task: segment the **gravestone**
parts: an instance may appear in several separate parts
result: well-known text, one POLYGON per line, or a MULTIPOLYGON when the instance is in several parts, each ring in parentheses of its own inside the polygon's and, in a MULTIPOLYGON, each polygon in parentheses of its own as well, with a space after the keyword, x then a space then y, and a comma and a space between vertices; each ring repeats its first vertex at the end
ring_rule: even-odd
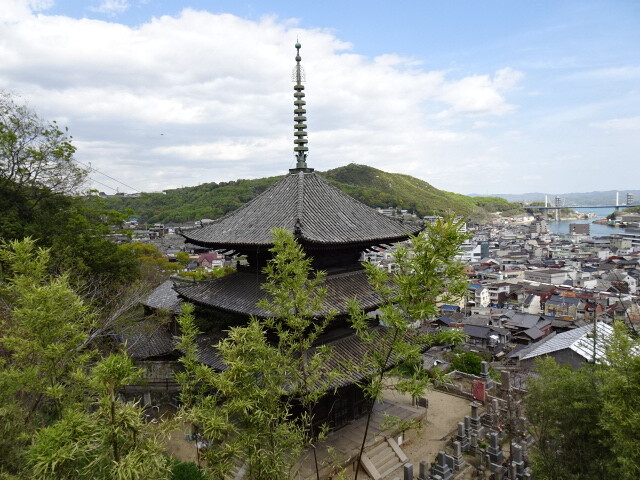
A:
POLYGON ((464 417, 464 420, 465 432, 467 436, 472 432, 471 425, 471 417, 467 415, 467 416, 464 417))
POLYGON ((467 450, 469 447, 469 443, 468 432, 466 431, 464 422, 459 422, 458 424, 458 428, 456 437, 456 441, 459 442, 463 450, 467 450))
POLYGON ((404 480, 414 480, 413 473, 413 465, 410 463, 406 463, 403 467, 404 480))
POLYGON ((471 409, 470 424, 470 428, 476 431, 480 428, 480 424, 479 407, 482 405, 478 402, 470 402, 471 409))
POLYGON ((487 390, 492 390, 494 386, 494 382, 490 375, 490 372, 489 363, 485 361, 481 362, 481 371, 480 376, 482 380, 485 384, 487 390))
POLYGON ((495 432, 491 432, 489 436, 489 445, 487 449, 487 454, 489 455, 491 463, 501 465, 504 459, 504 453, 499 442, 498 434, 495 432))
POLYGON ((428 464, 429 463, 425 461, 421 461, 419 465, 419 471, 418 480, 429 480, 428 464))
POLYGON ((504 369, 501 373, 501 390, 508 392, 511 390, 511 383, 510 372, 508 371, 504 371, 504 369))
POLYGON ((454 441, 453 444, 454 471, 459 471, 464 463, 462 444, 458 441, 454 441))
POLYGON ((431 472, 433 476, 440 476, 442 480, 449 480, 453 477, 453 473, 447 463, 446 455, 444 451, 439 451, 436 462, 432 467, 431 472))
POLYGON ((518 476, 513 478, 521 479, 524 473, 525 467, 523 458, 523 447, 519 444, 514 444, 512 452, 511 465, 515 467, 518 476))
POLYGON ((470 435, 470 439, 469 443, 470 443, 469 449, 471 454, 475 456, 479 453, 478 442, 478 437, 476 433, 471 433, 470 435))

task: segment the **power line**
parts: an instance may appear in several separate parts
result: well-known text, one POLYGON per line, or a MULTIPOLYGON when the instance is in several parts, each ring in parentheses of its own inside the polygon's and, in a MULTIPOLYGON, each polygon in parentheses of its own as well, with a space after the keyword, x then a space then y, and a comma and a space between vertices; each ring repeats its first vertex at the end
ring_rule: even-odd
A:
POLYGON ((89 179, 93 182, 103 186, 116 192, 120 191, 118 189, 108 185, 96 180, 92 177, 89 177, 89 179))
MULTIPOLYGON (((126 184, 125 183, 120 181, 115 178, 108 175, 98 170, 94 167, 89 164, 89 165, 79 161, 77 161, 77 162, 93 171, 102 175, 128 188, 134 191, 134 193, 140 193, 143 191, 141 190, 126 184)), ((107 188, 111 188, 113 187, 109 187, 107 188)), ((116 190, 117 192, 117 189, 113 189, 116 190)))

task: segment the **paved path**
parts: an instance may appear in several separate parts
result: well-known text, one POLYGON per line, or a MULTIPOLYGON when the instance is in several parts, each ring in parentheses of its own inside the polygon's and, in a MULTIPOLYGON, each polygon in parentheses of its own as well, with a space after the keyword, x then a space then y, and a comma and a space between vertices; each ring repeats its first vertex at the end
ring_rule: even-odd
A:
MULTIPOLYGON (((457 432, 457 423, 463 420, 465 415, 471 415, 470 400, 437 391, 427 390, 423 394, 429 401, 427 420, 424 427, 419 431, 415 437, 401 447, 414 467, 414 474, 417 475, 419 471, 419 465, 421 461, 433 462, 439 451, 444 449, 446 444, 450 442, 451 436, 457 432)), ((410 397, 401 397, 396 395, 392 398, 398 403, 411 404, 410 397)), ((400 467, 386 478, 391 479, 396 477, 403 478, 403 472, 400 467)))
MULTIPOLYGON (((334 468, 335 465, 347 465, 358 457, 366 424, 366 417, 363 417, 336 431, 329 433, 326 439, 318 444, 317 450, 322 478, 326 478, 334 468)), ((394 429, 386 428, 384 413, 400 420, 423 419, 426 412, 424 408, 413 407, 410 401, 399 403, 386 398, 383 403, 376 405, 367 438, 365 450, 369 450, 381 443, 388 436, 394 434, 394 429)), ((298 479, 316 479, 312 452, 307 452, 299 462, 298 479)), ((367 478, 366 474, 362 474, 358 477, 363 480, 367 478)), ((352 472, 352 467, 348 467, 348 471, 352 472)))

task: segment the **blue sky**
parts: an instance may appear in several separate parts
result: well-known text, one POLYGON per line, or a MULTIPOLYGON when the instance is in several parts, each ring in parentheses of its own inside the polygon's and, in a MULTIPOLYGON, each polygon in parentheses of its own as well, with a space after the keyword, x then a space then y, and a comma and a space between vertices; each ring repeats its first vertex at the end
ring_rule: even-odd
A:
POLYGON ((44 116, 68 126, 78 148, 76 158, 110 177, 94 172, 95 188, 129 190, 109 177, 144 191, 284 173, 293 164, 291 72, 296 38, 300 39, 305 70, 311 166, 321 171, 355 162, 421 178, 441 189, 463 193, 566 192, 639 188, 640 175, 640 1, 425 1, 277 2, 96 0, 92 1, 5 0, 0 17, 0 88, 14 93, 44 116))

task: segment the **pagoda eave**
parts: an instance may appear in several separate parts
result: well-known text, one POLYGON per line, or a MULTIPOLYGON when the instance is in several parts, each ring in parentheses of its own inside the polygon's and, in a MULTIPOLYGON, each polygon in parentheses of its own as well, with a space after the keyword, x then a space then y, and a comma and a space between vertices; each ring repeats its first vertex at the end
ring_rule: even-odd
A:
MULTIPOLYGON (((262 288, 262 284, 266 279, 266 275, 239 271, 226 276, 211 280, 197 282, 174 287, 179 297, 184 300, 203 306, 236 314, 266 318, 272 316, 270 312, 258 306, 258 302, 268 296, 262 288)), ((333 312, 338 316, 347 314, 351 300, 356 300, 365 311, 373 310, 381 304, 381 297, 373 290, 363 269, 350 272, 325 276, 323 284, 327 290, 324 307, 316 313, 318 317, 323 317, 333 312)))
MULTIPOLYGON (((365 250, 371 247, 381 245, 388 245, 406 240, 412 235, 417 235, 423 228, 419 228, 402 235, 392 237, 363 239, 340 242, 317 241, 317 240, 294 235, 299 244, 314 250, 335 250, 347 248, 365 250)), ((210 242, 193 239, 182 233, 181 234, 189 243, 213 250, 232 250, 240 252, 244 250, 257 250, 266 251, 273 247, 273 242, 250 243, 248 242, 210 242)))

